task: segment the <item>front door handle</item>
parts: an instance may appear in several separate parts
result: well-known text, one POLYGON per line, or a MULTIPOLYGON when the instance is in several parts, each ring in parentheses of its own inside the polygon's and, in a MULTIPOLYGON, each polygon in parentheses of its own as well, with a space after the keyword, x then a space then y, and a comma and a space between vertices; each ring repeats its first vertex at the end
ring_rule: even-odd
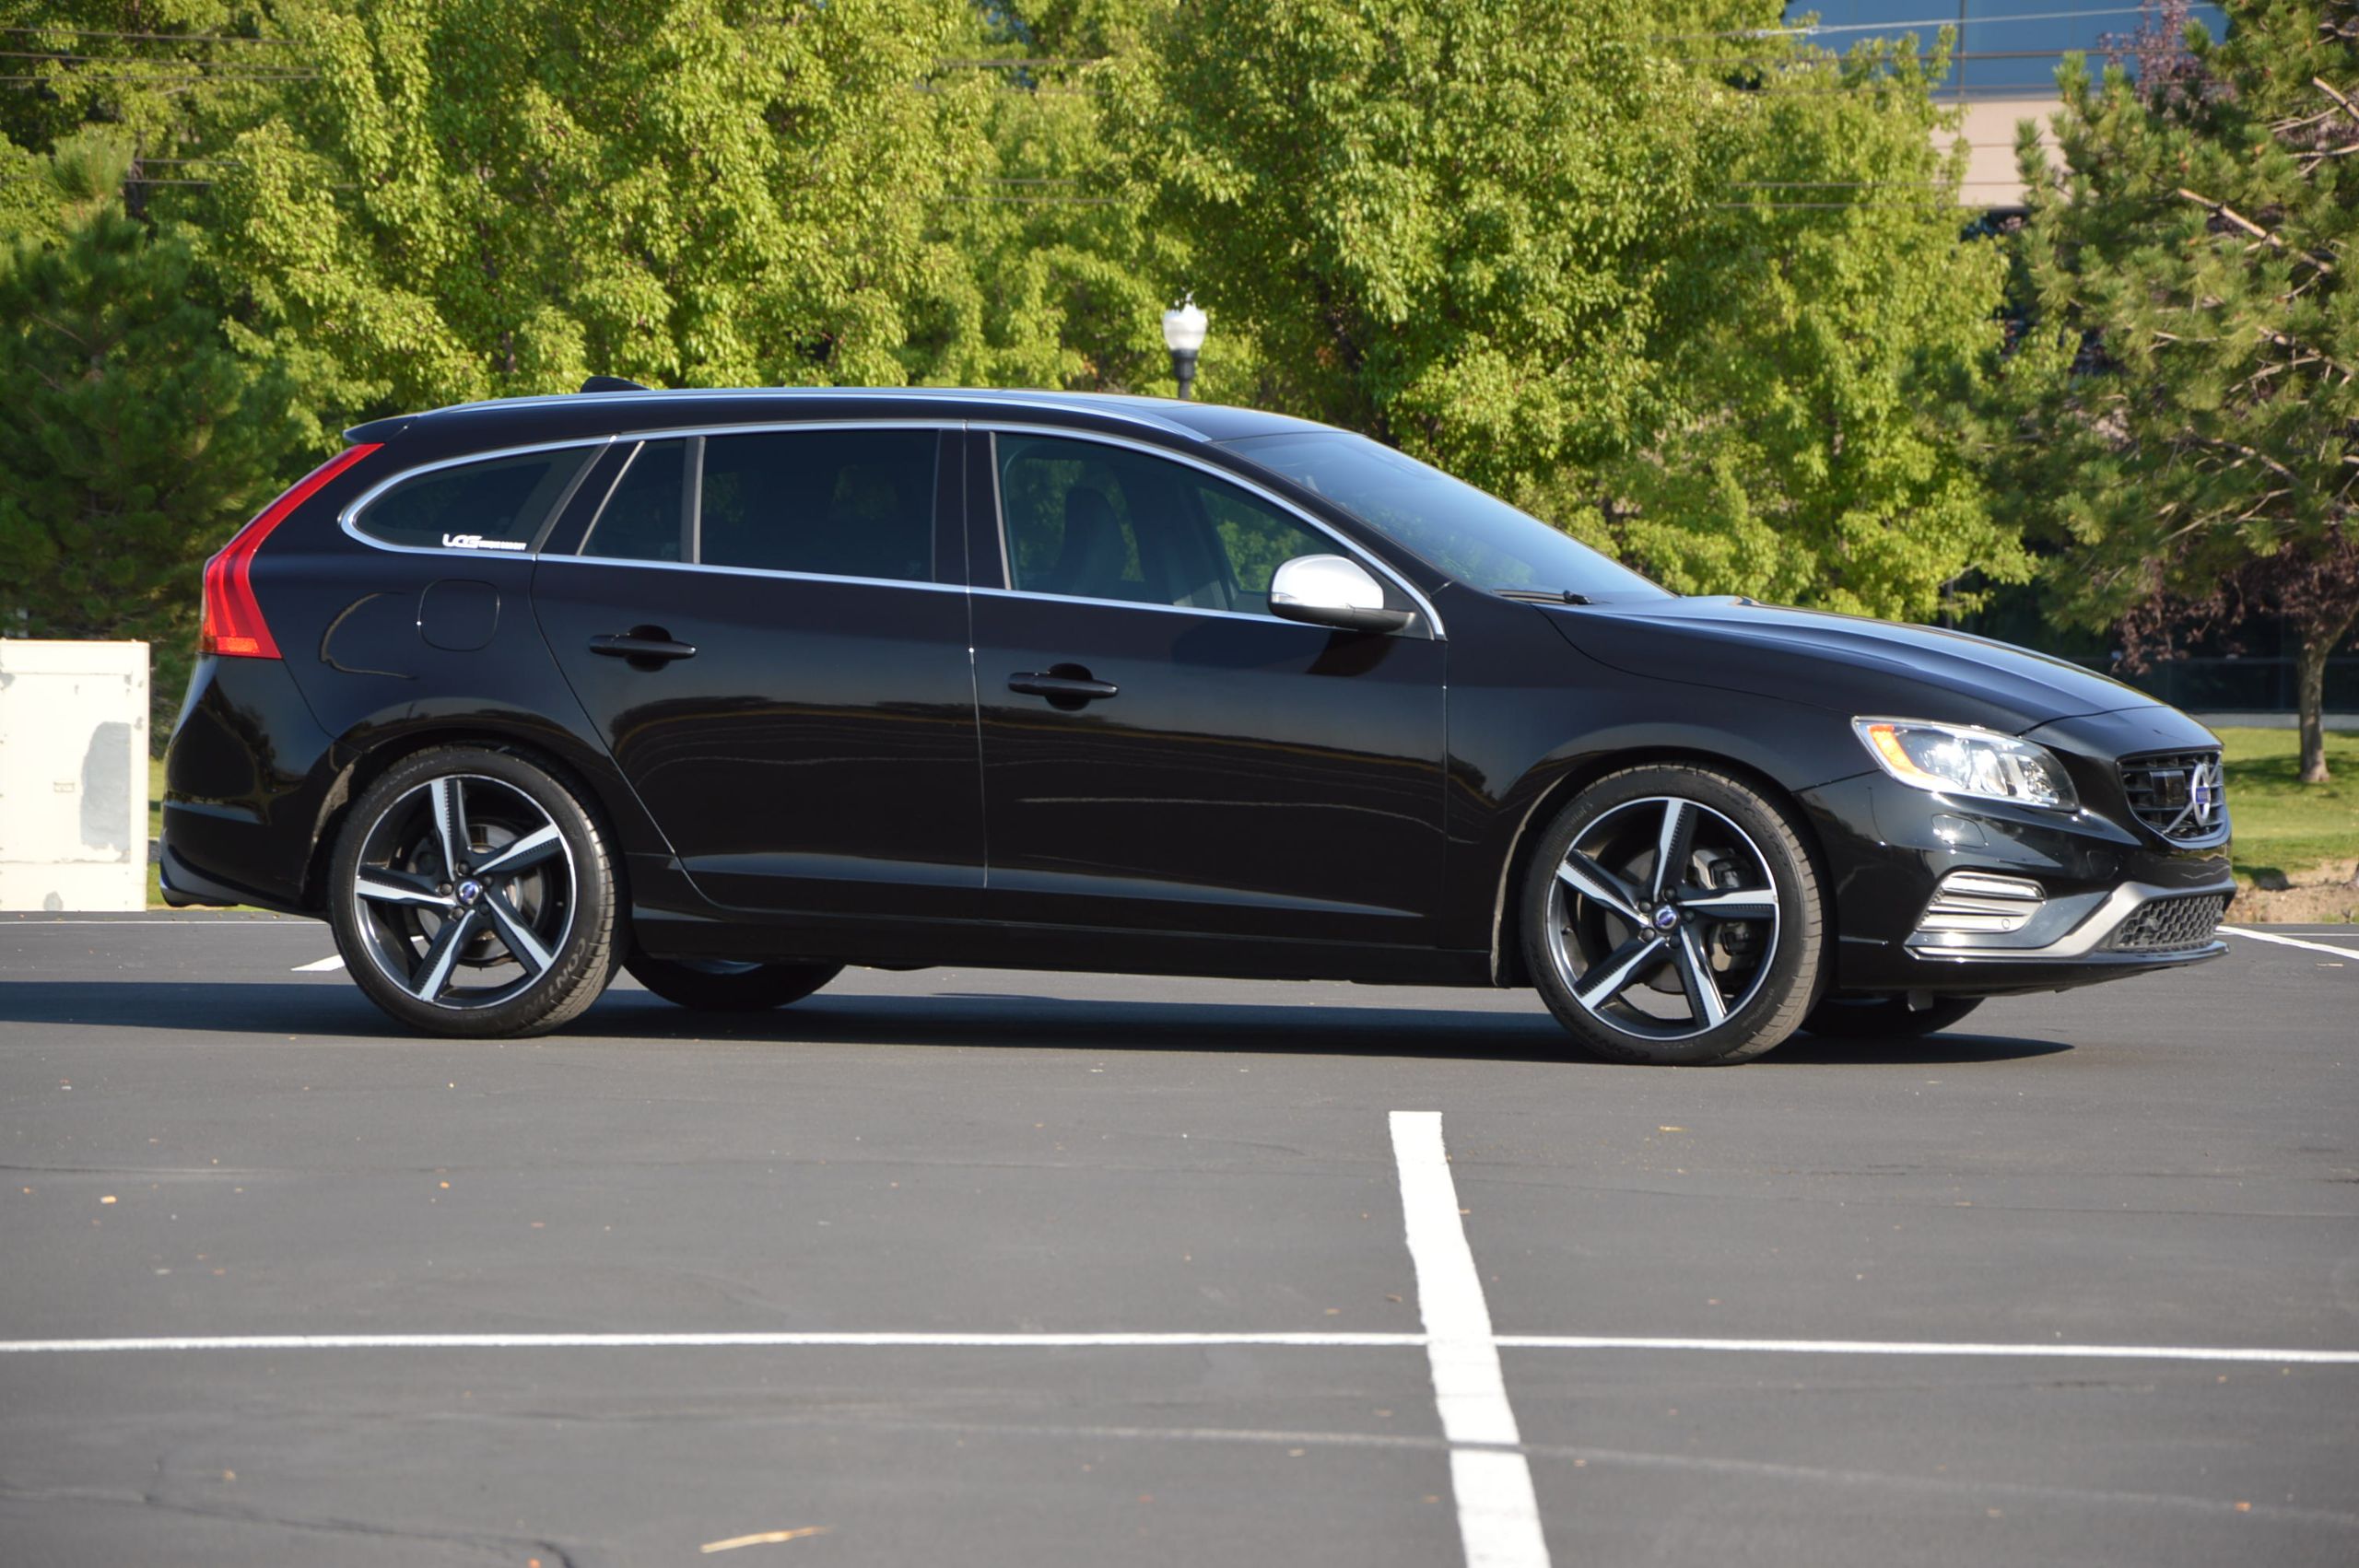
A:
POLYGON ((1086 668, 1072 664, 1058 664, 1044 672, 1021 672, 1011 674, 1006 685, 1011 692, 1044 697, 1053 706, 1065 710, 1077 709, 1089 702, 1117 696, 1120 688, 1113 683, 1094 679, 1086 668))
POLYGON ((668 662, 693 657, 697 651, 696 646, 673 639, 662 627, 638 626, 626 633, 593 635, 588 643, 592 653, 625 659, 635 669, 654 670, 668 662))

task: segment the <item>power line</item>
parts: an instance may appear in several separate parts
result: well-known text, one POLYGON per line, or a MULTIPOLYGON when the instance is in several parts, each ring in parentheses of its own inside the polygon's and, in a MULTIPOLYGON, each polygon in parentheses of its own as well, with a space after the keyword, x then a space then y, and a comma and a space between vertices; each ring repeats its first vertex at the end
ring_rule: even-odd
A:
POLYGON ((296 46, 296 40, 239 35, 123 31, 76 28, 60 25, 39 26, 0 26, 0 34, 32 35, 65 34, 76 37, 144 41, 189 41, 279 46, 296 46))
POLYGON ((62 75, 0 75, 0 84, 31 87, 55 87, 78 83, 100 87, 158 87, 194 83, 239 83, 318 80, 319 73, 252 74, 238 76, 212 75, 147 76, 134 75, 77 72, 62 75))

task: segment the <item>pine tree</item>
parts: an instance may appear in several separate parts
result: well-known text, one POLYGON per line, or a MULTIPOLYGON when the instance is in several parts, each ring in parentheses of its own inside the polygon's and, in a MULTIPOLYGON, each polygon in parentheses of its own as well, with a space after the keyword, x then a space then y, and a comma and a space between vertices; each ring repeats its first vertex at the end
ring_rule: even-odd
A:
POLYGON ((63 638, 143 638, 154 645, 158 709, 168 718, 189 663, 199 605, 197 566, 300 467, 285 381, 233 353, 183 240, 130 218, 119 197, 130 149, 71 137, 45 165, 63 217, 57 243, 21 242, 0 258, 0 628, 12 635, 63 638))
POLYGON ((2058 613, 2089 626, 2119 626, 2137 648, 2177 641, 2259 609, 2280 616, 2296 641, 2302 779, 2327 779, 2321 720, 2325 662, 2359 623, 2359 542, 2352 521, 2359 491, 2359 295, 2350 287, 2359 235, 2359 0, 2228 0, 2225 42, 2190 28, 2174 68, 2109 69, 2095 81, 2075 59, 2060 73, 2065 105, 2056 123, 2065 170, 2048 174, 2027 137, 2024 166, 2034 194, 2019 252, 2029 324, 2008 373, 1996 490, 2016 499, 2033 528, 2059 548, 2049 583, 2058 613))

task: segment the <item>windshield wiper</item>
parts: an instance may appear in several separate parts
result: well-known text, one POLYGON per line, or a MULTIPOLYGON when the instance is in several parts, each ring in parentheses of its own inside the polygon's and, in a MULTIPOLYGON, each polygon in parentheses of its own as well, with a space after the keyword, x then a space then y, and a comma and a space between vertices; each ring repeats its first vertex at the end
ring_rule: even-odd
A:
POLYGON ((1588 596, 1570 590, 1500 587, 1490 590, 1500 596, 1515 600, 1538 603, 1585 605, 1593 603, 1588 596))

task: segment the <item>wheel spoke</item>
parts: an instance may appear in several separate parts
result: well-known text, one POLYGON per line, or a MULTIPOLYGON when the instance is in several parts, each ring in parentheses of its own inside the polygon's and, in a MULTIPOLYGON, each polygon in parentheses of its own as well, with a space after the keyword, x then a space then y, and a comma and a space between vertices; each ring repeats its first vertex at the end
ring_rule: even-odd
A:
POLYGON ((561 832, 553 823, 531 832, 500 848, 472 867, 477 878, 512 875, 558 853, 562 848, 561 832))
POLYGON ((1666 802, 1660 830, 1649 899, 1659 904, 1684 881, 1694 836, 1696 810, 1693 802, 1674 798, 1666 802))
POLYGON ((1718 920, 1763 920, 1774 919, 1778 912, 1775 891, 1769 888, 1728 889, 1718 893, 1684 897, 1679 905, 1682 909, 1702 914, 1718 920))
POLYGON ((487 916, 494 930, 513 958, 532 976, 538 976, 553 963, 553 954, 524 922, 503 893, 487 887, 482 893, 482 909, 487 916))
POLYGON ((1678 942, 1673 961, 1696 1021, 1707 1028, 1717 1027, 1726 1018, 1726 1007, 1709 966, 1708 956, 1694 927, 1683 925, 1678 931, 1678 942))
POLYGON ((419 965, 410 989, 422 1001, 436 1002, 448 984, 462 948, 475 932, 480 916, 471 909, 444 921, 432 939, 419 965))
POLYGON ((1623 945, 1583 977, 1577 993, 1581 1004, 1593 1011, 1602 1007, 1630 987, 1666 954, 1669 949, 1662 938, 1649 931, 1623 945))
POLYGON ((456 877, 459 866, 470 856, 471 844, 465 814, 463 785, 459 778, 447 776, 432 779, 430 790, 436 833, 444 860, 447 874, 456 877))
POLYGON ((379 903, 446 909, 453 908, 454 899, 440 892, 430 879, 411 873, 381 868, 371 868, 357 873, 353 890, 358 897, 379 903))
POLYGON ((1644 925, 1645 919, 1638 910, 1637 894, 1626 883, 1587 856, 1577 850, 1570 851, 1556 873, 1564 883, 1635 924, 1644 925))

